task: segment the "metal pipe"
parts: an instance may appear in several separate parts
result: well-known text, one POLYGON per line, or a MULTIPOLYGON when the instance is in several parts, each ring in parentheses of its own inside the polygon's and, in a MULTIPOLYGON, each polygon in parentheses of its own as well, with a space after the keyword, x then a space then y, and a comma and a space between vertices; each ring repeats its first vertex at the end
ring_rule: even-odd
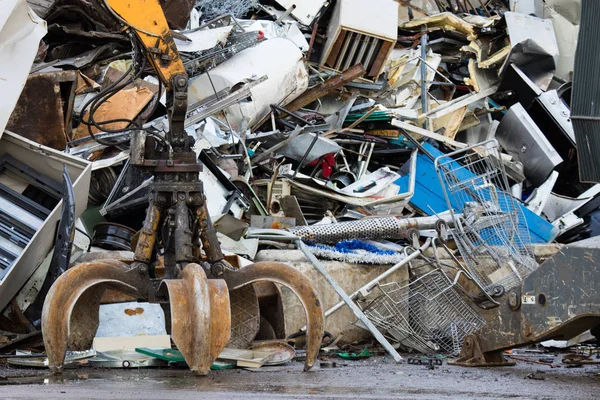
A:
POLYGON ((318 133, 314 133, 314 137, 309 146, 307 150, 303 156, 291 179, 295 179, 296 176, 299 171, 303 166, 306 160, 313 148, 319 137, 318 133))
MULTIPOLYGON (((432 240, 431 238, 427 238, 424 244, 418 249, 409 255, 401 261, 391 267, 383 273, 375 278, 371 281, 361 287, 348 296, 353 300, 357 297, 359 293, 366 291, 368 292, 374 288, 378 283, 392 274, 402 267, 422 254, 430 247, 432 240)), ((327 310, 324 315, 326 317, 332 314, 343 306, 346 302, 342 301, 327 310)))
POLYGON ((283 19, 287 17, 296 9, 296 5, 294 4, 292 4, 289 8, 284 11, 283 14, 278 17, 275 21, 276 24, 281 24, 283 19))
MULTIPOLYGON (((421 37, 421 62, 420 66, 421 80, 421 100, 422 114, 426 114, 428 111, 427 81, 427 67, 426 63, 427 55, 427 44, 428 36, 426 32, 426 28, 422 27, 425 32, 421 37)), ((428 120, 426 116, 423 124, 423 128, 428 129, 428 120)))
POLYGON ((337 293, 350 308, 357 317, 367 328, 377 340, 388 352, 392 356, 396 362, 401 362, 403 359, 389 342, 346 293, 329 274, 324 266, 319 261, 309 250, 301 240, 297 240, 296 243, 298 247, 321 274, 334 289, 337 293))

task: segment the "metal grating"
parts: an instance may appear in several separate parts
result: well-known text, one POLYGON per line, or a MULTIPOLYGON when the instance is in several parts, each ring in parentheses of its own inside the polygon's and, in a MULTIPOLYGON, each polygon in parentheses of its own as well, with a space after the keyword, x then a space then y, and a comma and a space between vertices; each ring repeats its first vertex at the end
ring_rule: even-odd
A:
POLYGON ((597 67, 600 63, 600 43, 598 39, 600 35, 600 25, 597 21, 600 17, 600 1, 583 0, 581 6, 581 24, 575 59, 571 106, 571 118, 576 139, 579 165, 579 177, 582 182, 600 182, 600 135, 600 103, 597 96, 600 91, 600 81, 597 76, 597 67))
POLYGON ((391 45, 390 42, 371 36, 347 30, 341 30, 339 35, 327 60, 326 65, 329 67, 339 71, 344 71, 356 64, 362 64, 367 72, 365 77, 374 78, 378 76, 382 65, 380 54, 386 55, 387 51, 391 45))
POLYGON ((452 282, 442 270, 434 270, 409 283, 401 283, 395 282, 377 286, 383 293, 365 307, 364 313, 387 338, 425 354, 444 352, 457 355, 460 351, 464 338, 482 327, 485 322, 477 311, 472 308, 460 295, 456 289, 460 272, 452 282))
POLYGON ((455 152, 437 157, 435 161, 436 170, 449 208, 452 214, 455 226, 452 234, 470 273, 483 289, 490 293, 499 285, 508 290, 519 285, 523 279, 537 268, 537 264, 529 248, 531 243, 528 226, 517 200, 510 195, 508 180, 501 160, 497 141, 491 140, 455 152))

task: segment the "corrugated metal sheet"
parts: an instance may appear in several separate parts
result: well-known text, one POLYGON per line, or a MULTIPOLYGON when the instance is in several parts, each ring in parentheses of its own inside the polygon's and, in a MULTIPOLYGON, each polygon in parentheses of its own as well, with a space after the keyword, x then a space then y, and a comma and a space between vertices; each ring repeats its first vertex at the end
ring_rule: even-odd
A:
POLYGON ((594 0, 583 0, 582 5, 580 34, 576 52, 571 107, 572 120, 577 144, 580 181, 585 182, 600 182, 600 81, 598 70, 600 63, 600 13, 600 1, 594 0))

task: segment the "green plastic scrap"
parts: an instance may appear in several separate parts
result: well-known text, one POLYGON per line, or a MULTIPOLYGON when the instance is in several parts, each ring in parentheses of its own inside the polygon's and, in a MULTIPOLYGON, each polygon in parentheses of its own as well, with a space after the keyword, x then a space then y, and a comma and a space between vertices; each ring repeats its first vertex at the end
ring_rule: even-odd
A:
POLYGON ((142 348, 135 348, 136 352, 150 356, 169 362, 185 362, 185 360, 181 353, 177 350, 169 348, 150 348, 144 347, 142 348))
POLYGON ((374 355, 371 353, 366 349, 365 348, 362 352, 358 353, 343 352, 337 353, 337 356, 343 359, 350 360, 357 360, 370 357, 374 355))
MULTIPOLYGON (((143 348, 135 348, 136 352, 150 356, 172 363, 185 363, 185 360, 180 351, 174 349, 166 348, 149 348, 145 347, 143 348)), ((219 370, 232 369, 236 366, 236 362, 220 361, 215 361, 211 366, 210 370, 219 370)))

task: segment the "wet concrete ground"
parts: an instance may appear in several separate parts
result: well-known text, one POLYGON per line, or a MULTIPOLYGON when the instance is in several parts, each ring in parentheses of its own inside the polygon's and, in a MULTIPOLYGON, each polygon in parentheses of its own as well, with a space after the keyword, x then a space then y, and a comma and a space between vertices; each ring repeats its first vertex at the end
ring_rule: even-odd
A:
POLYGON ((4 367, 0 372, 0 399, 11 399, 207 399, 248 400, 313 398, 318 399, 558 399, 600 399, 600 367, 595 365, 578 368, 554 368, 520 362, 514 367, 476 369, 445 365, 429 370, 423 365, 396 364, 385 357, 375 357, 367 360, 355 361, 335 360, 339 367, 302 372, 302 363, 294 362, 282 367, 277 367, 271 372, 265 368, 263 373, 237 369, 211 372, 208 377, 198 377, 183 369, 145 369, 117 370, 82 368, 66 371, 62 377, 54 377, 46 371, 4 367), (527 378, 531 373, 535 379, 527 378))

